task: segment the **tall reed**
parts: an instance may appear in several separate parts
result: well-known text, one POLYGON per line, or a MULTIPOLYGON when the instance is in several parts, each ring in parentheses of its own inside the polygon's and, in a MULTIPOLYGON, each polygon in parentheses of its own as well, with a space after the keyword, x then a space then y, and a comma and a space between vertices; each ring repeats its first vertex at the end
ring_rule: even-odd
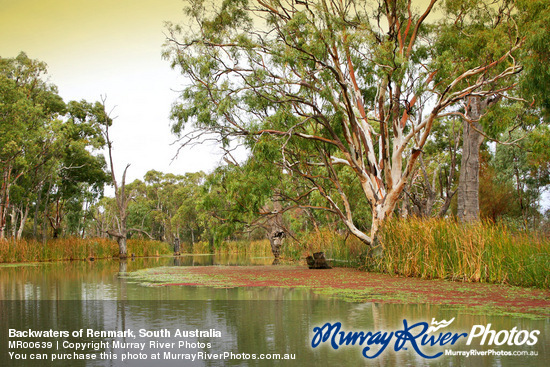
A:
MULTIPOLYGON (((41 261, 70 260, 87 259, 92 257, 97 259, 118 256, 118 246, 115 241, 104 238, 85 239, 79 238, 63 238, 61 239, 53 239, 45 243, 39 241, 22 239, 17 241, 7 240, 0 241, 0 262, 18 262, 41 261)), ((128 255, 134 254, 136 256, 155 256, 172 253, 173 251, 168 244, 159 241, 139 240, 130 239, 127 244, 128 250, 128 255)))
POLYGON ((536 233, 514 230, 502 225, 483 222, 472 224, 463 224, 450 220, 425 219, 427 220, 409 219, 407 220, 393 220, 385 224, 380 235, 380 241, 384 246, 384 253, 381 257, 367 259, 368 269, 407 276, 458 280, 476 282, 504 283, 521 286, 531 286, 550 289, 550 240, 536 233))

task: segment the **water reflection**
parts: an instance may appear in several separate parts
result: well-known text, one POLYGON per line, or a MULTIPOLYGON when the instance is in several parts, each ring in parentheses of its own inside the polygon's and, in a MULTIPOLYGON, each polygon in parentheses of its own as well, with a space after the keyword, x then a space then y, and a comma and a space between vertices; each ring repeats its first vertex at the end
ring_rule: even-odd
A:
MULTIPOLYGON (((126 299, 126 280, 120 279, 125 273, 145 268, 165 266, 184 266, 241 265, 245 264, 258 265, 271 264, 272 258, 248 258, 244 256, 229 254, 231 255, 205 255, 170 257, 137 258, 120 261, 107 260, 85 261, 74 261, 28 264, 23 264, 19 266, 0 266, 0 299, 75 300, 118 300, 121 295, 126 299)), ((135 287, 129 290, 131 299, 146 299, 150 293, 135 287), (135 292, 136 288, 141 291, 135 292)), ((168 298, 187 299, 180 291, 175 292, 170 289, 168 298)), ((197 293, 193 289, 191 293, 197 293)))
MULTIPOLYGON (((0 332, 2 336, 0 348, 0 365, 20 366, 37 365, 31 361, 9 361, 6 335, 9 328, 43 330, 77 330, 82 329, 105 330, 169 330, 172 337, 160 341, 202 343, 194 349, 174 348, 173 353, 197 351, 208 353, 295 353, 297 360, 287 363, 264 360, 227 360, 175 361, 163 360, 160 366, 184 365, 211 366, 287 366, 362 366, 420 366, 424 365, 445 366, 515 366, 519 365, 542 366, 549 363, 549 349, 550 321, 498 316, 472 315, 443 308, 436 305, 410 305, 343 302, 301 289, 279 288, 216 288, 182 286, 168 287, 143 287, 120 276, 127 272, 149 267, 168 266, 240 265, 246 263, 247 259, 237 256, 220 257, 208 256, 184 256, 175 258, 128 259, 124 262, 108 261, 51 263, 28 266, 0 268, 0 332), (335 351, 325 345, 315 349, 310 348, 312 329, 329 321, 341 321, 344 330, 389 331, 403 328, 403 318, 410 322, 449 319, 455 317, 452 332, 469 332, 473 325, 485 325, 491 322, 493 330, 541 330, 540 342, 529 349, 506 346, 493 349, 508 350, 534 350, 539 352, 539 357, 471 357, 445 356, 429 362, 411 351, 385 352, 374 360, 367 360, 361 356, 361 348, 349 346, 335 351), (223 337, 174 337, 176 329, 187 330, 218 330, 223 337)), ((152 366, 152 360, 124 362, 118 360, 107 359, 98 361, 63 361, 47 365, 72 366, 152 366)), ((166 350, 150 349, 149 342, 159 338, 118 338, 122 342, 146 342, 148 355, 166 350)), ((103 347, 95 353, 121 354, 121 350, 113 348, 112 343, 107 347, 103 347)), ((98 342, 105 339, 92 337, 76 338, 69 337, 67 341, 98 342)), ((272 259, 251 259, 254 264, 270 264, 272 259)), ((461 343, 454 350, 467 350, 471 348, 461 343)))

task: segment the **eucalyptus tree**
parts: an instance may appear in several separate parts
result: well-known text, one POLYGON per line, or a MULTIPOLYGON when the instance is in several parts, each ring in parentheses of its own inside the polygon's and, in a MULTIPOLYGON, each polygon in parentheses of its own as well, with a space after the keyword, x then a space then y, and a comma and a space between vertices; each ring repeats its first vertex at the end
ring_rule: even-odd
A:
POLYGON ((171 223, 174 235, 178 239, 183 238, 187 239, 192 246, 199 239, 202 232, 202 228, 199 221, 199 217, 201 210, 199 206, 199 202, 201 198, 201 192, 206 176, 204 172, 200 171, 193 173, 186 173, 183 177, 180 183, 175 189, 172 194, 172 199, 176 204, 176 208, 175 212, 171 217, 171 223))
POLYGON ((26 54, 21 53, 15 58, 0 58, 0 166, 1 176, 0 199, 0 239, 5 237, 7 211, 10 206, 10 193, 13 186, 25 175, 41 169, 50 158, 54 139, 52 132, 52 124, 64 110, 65 106, 54 85, 48 83, 45 78, 47 70, 46 63, 30 59, 26 54))
MULTIPOLYGON (((498 61, 498 57, 509 50, 509 43, 504 40, 516 39, 521 46, 513 55, 521 66, 522 72, 515 75, 512 79, 493 84, 493 91, 483 95, 472 93, 460 103, 462 107, 453 112, 463 119, 462 153, 458 191, 458 205, 457 214, 460 219, 466 221, 473 221, 479 219, 479 190, 480 150, 483 143, 490 140, 505 144, 516 144, 535 126, 540 124, 541 108, 548 108, 548 87, 550 76, 547 59, 550 52, 547 29, 550 25, 550 14, 547 1, 531 0, 466 1, 457 0, 444 2, 445 11, 456 21, 447 23, 441 30, 441 36, 435 46, 441 55, 441 70, 451 67, 457 70, 464 71, 483 63, 498 61), (521 137, 517 135, 518 130, 525 130, 521 137), (527 115, 534 114, 540 116, 534 119, 527 115), (501 134, 508 130, 509 135, 501 134)), ((507 67, 506 62, 501 62, 499 67, 503 69, 507 67)))
POLYGON ((500 145, 496 147, 495 152, 488 163, 489 169, 493 171, 493 184, 499 186, 488 195, 488 200, 495 201, 494 197, 504 192, 508 193, 508 202, 506 207, 508 219, 516 220, 521 223, 523 228, 539 228, 541 218, 540 207, 541 192, 550 185, 550 129, 543 125, 531 133, 516 145, 500 145))
POLYGON ((232 163, 218 168, 206 177, 197 207, 198 219, 204 229, 205 233, 212 245, 227 238, 240 236, 249 237, 254 233, 263 233, 269 239, 274 255, 278 257, 280 247, 284 239, 289 232, 283 221, 283 213, 296 207, 291 203, 297 200, 292 192, 293 186, 276 164, 265 165, 268 157, 273 158, 278 155, 278 151, 273 151, 271 145, 263 142, 257 145, 254 154, 241 164, 232 163))
POLYGON ((149 215, 152 220, 152 225, 154 225, 157 239, 173 242, 174 233, 172 226, 172 219, 178 209, 180 204, 178 199, 175 195, 175 191, 183 185, 184 177, 180 175, 176 175, 168 173, 167 174, 154 170, 149 170, 144 177, 144 181, 146 186, 147 196, 151 206, 151 212, 149 215))
POLYGON ((153 210, 151 206, 151 200, 148 198, 146 184, 142 181, 137 179, 128 185, 128 188, 134 193, 134 197, 128 207, 128 224, 131 228, 135 228, 137 232, 145 235, 150 238, 153 238, 152 223, 152 218, 151 214, 153 210))
MULTIPOLYGON (((164 173, 154 170, 149 170, 144 177, 144 187, 146 198, 149 208, 149 212, 147 215, 149 218, 151 234, 161 240, 172 242, 177 237, 179 237, 179 230, 181 226, 186 224, 174 219, 176 216, 180 217, 182 213, 190 213, 194 211, 195 203, 187 196, 193 192, 190 186, 199 185, 199 181, 194 180, 190 177, 202 175, 201 173, 193 174, 177 175, 169 173, 164 173)), ((188 226, 193 226, 192 216, 185 216, 189 221, 188 226)))
POLYGON ((49 198, 52 202, 52 210, 48 211, 48 218, 55 239, 61 234, 64 217, 69 214, 71 218, 72 230, 78 234, 81 230, 86 214, 84 209, 97 200, 102 196, 105 184, 110 183, 111 179, 108 173, 104 156, 97 152, 107 144, 102 133, 102 126, 93 112, 93 105, 85 101, 72 101, 67 104, 64 120, 55 124, 56 148, 58 155, 57 165, 50 179, 52 183, 49 198))
POLYGON ((92 194, 87 200, 93 201, 102 195, 104 185, 107 180, 103 155, 94 153, 104 145, 97 121, 88 118, 89 111, 85 111, 86 102, 70 102, 66 105, 59 95, 55 86, 47 81, 47 67, 44 62, 30 59, 25 53, 21 53, 15 58, 0 58, 0 155, 1 184, 0 197, 0 238, 5 237, 8 209, 11 213, 11 229, 13 237, 21 238, 25 224, 34 205, 34 235, 38 237, 38 225, 41 208, 45 236, 48 221, 53 229, 54 238, 60 234, 64 217, 67 212, 66 203, 71 202, 70 207, 81 214, 84 198, 92 194))
POLYGON ((246 232, 255 218, 261 204, 264 194, 261 189, 254 195, 249 188, 260 188, 255 185, 250 185, 251 182, 257 183, 257 179, 253 181, 244 175, 240 166, 232 165, 218 166, 213 172, 206 176, 196 204, 197 212, 197 221, 203 230, 203 239, 208 240, 211 250, 219 242, 228 238, 233 235, 246 232))
MULTIPOLYGON (((198 239, 201 233, 201 229, 198 218, 199 214, 198 203, 200 199, 203 181, 205 176, 204 172, 189 173, 178 175, 151 170, 144 175, 143 181, 137 180, 125 185, 125 191, 131 194, 126 211, 126 229, 127 237, 137 234, 162 241, 172 242, 175 238, 180 237, 184 232, 189 231, 189 237, 198 239)), ((96 222, 96 228, 105 228, 104 232, 112 234, 114 228, 118 228, 120 213, 116 198, 101 199, 101 202, 93 206, 93 216, 96 222)), ((96 229, 96 234, 102 230, 96 229)))
POLYGON ((524 65, 524 71, 520 80, 521 93, 530 103, 530 107, 534 108, 540 111, 546 122, 549 122, 550 112, 550 62, 550 31, 550 8, 547 0, 518 0, 518 25, 525 36, 525 44, 524 51, 522 55, 522 61, 524 65))
MULTIPOLYGON (((439 117, 456 110, 459 103, 471 97, 486 98, 494 95, 495 89, 511 87, 512 77, 522 69, 514 57, 522 43, 522 37, 515 31, 497 40, 502 46, 499 51, 463 69, 462 55, 439 55, 434 47, 442 35, 444 26, 461 20, 450 13, 440 21, 431 16, 437 1, 432 0, 421 9, 420 2, 393 0, 296 1, 292 0, 222 1, 214 10, 203 0, 191 0, 186 12, 188 26, 171 25, 164 55, 187 79, 180 102, 173 107, 174 131, 185 143, 211 133, 227 146, 232 137, 241 138, 250 147, 265 139, 278 143, 283 171, 307 182, 307 192, 316 192, 326 200, 326 210, 337 215, 352 233, 368 245, 376 245, 376 235, 382 223, 391 216, 439 117), (370 206, 370 229, 360 229, 342 180, 342 171, 355 176, 358 187, 370 206), (197 129, 189 133, 185 129, 190 123, 197 129)), ((510 13, 503 13, 500 22, 512 22, 510 13)))

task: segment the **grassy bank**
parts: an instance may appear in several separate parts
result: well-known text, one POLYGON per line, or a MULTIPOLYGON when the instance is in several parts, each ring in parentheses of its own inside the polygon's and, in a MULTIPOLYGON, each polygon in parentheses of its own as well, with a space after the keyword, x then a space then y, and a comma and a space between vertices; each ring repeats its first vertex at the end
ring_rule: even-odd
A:
POLYGON ((353 236, 346 237, 334 231, 320 231, 304 235, 298 240, 288 239, 281 250, 283 258, 298 260, 316 251, 324 251, 327 258, 341 260, 336 266, 365 266, 370 271, 429 279, 442 279, 471 282, 483 282, 514 285, 527 287, 550 288, 550 239, 534 232, 515 230, 502 225, 487 223, 463 224, 450 220, 426 219, 391 220, 381 230, 380 241, 386 247, 381 257, 370 258, 366 256, 366 246, 353 236))
POLYGON ((501 283, 529 287, 550 288, 550 240, 532 232, 513 230, 504 226, 489 223, 461 224, 451 220, 396 220, 386 223, 381 233, 380 240, 385 246, 384 256, 367 261, 369 269, 392 274, 433 279, 445 279, 475 282, 501 283))
POLYGON ((285 258, 296 260, 303 258, 316 252, 324 252, 327 258, 335 260, 337 266, 358 266, 363 264, 360 257, 366 252, 366 245, 353 236, 346 236, 334 231, 326 229, 311 232, 300 236, 298 238, 288 238, 285 242, 281 251, 281 255, 285 258))
MULTIPOLYGON (((216 253, 233 254, 239 253, 240 254, 247 254, 253 256, 271 256, 271 248, 268 239, 262 240, 251 240, 223 241, 215 246, 213 251, 216 253)), ((210 253, 212 251, 208 242, 207 241, 195 242, 192 248, 192 253, 199 254, 210 253)))
MULTIPOLYGON (((0 241, 0 262, 18 262, 41 261, 72 260, 87 259, 91 257, 96 259, 113 257, 118 255, 118 245, 115 241, 103 238, 90 239, 72 238, 58 239, 50 240, 45 244, 39 241, 27 240, 12 241, 8 240, 0 241)), ((168 244, 157 241, 134 239, 130 239, 127 243, 129 255, 134 254, 137 256, 156 256, 166 254, 172 254, 173 250, 168 244)))
MULTIPOLYGON (((370 271, 429 279, 443 279, 472 282, 484 282, 550 289, 550 239, 539 234, 511 229, 505 226, 486 223, 464 225, 451 220, 410 220, 391 220, 381 230, 380 241, 386 247, 383 256, 373 258, 365 257, 366 246, 352 236, 345 236, 335 231, 322 230, 302 235, 298 238, 287 238, 281 250, 282 259, 299 260, 314 252, 324 251, 328 259, 336 259, 335 266, 365 266, 370 271)), ((27 240, 15 241, 0 241, 0 262, 21 262, 108 258, 118 255, 118 246, 115 241, 104 239, 91 239, 69 238, 52 240, 44 244, 38 241, 27 240)), ((269 241, 265 239, 256 241, 228 241, 216 246, 215 252, 245 254, 253 256, 272 256, 269 241)), ((153 256, 173 254, 171 246, 163 242, 144 240, 128 240, 128 254, 139 256, 153 256)), ((193 253, 207 253, 211 251, 207 242, 198 242, 193 249, 193 253)))

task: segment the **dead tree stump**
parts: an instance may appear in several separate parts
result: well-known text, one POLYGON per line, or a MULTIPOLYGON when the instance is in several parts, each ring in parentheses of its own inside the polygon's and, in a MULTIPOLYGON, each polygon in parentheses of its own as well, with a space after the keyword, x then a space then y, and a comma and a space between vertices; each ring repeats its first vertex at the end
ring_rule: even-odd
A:
POLYGON ((180 254, 180 241, 178 237, 176 237, 174 241, 174 256, 179 256, 180 254))
POLYGON ((324 252, 316 252, 318 253, 313 253, 313 256, 308 256, 306 259, 309 269, 330 269, 332 268, 328 263, 325 257, 325 256, 324 252))

